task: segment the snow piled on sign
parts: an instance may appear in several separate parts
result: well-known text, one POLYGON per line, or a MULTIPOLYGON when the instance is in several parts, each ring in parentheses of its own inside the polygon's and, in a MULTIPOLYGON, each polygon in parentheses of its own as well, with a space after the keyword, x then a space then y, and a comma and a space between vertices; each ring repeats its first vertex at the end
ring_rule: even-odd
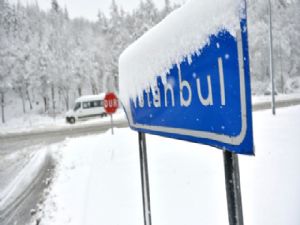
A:
POLYGON ((130 98, 135 98, 144 90, 148 87, 155 86, 157 76, 160 75, 163 81, 166 82, 166 76, 172 66, 183 61, 184 58, 190 58, 192 54, 200 54, 199 50, 209 42, 209 35, 216 34, 223 29, 227 30, 234 36, 236 36, 236 32, 239 27, 239 20, 243 1, 239 0, 190 0, 180 8, 171 13, 170 15, 131 45, 121 54, 119 61, 120 93, 123 104, 128 104, 130 98))

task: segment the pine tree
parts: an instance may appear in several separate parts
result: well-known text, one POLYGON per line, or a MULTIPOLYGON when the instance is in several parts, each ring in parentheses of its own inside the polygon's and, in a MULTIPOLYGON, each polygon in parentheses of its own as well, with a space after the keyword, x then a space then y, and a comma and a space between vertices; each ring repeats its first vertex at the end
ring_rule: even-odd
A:
POLYGON ((57 0, 52 0, 51 5, 51 9, 56 12, 59 12, 60 8, 58 3, 57 0))

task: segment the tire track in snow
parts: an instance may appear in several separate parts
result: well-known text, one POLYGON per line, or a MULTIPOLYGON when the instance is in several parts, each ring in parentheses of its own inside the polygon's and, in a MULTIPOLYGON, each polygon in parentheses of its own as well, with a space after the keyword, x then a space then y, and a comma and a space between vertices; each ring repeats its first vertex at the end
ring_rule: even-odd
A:
POLYGON ((44 179, 50 175, 51 169, 53 166, 53 162, 51 156, 47 150, 43 149, 39 151, 32 153, 31 158, 27 164, 6 187, 0 193, 0 217, 1 225, 8 225, 12 224, 17 225, 22 225, 26 224, 26 221, 29 221, 32 213, 31 209, 33 209, 36 207, 36 203, 41 200, 44 189, 47 185, 44 179))

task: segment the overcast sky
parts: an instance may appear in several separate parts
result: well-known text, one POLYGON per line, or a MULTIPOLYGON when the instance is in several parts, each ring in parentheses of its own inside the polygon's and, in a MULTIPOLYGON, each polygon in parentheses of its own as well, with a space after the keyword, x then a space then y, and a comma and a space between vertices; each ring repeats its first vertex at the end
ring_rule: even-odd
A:
MULTIPOLYGON (((99 9, 104 13, 108 14, 110 5, 112 0, 57 0, 61 7, 67 7, 69 14, 71 18, 78 17, 83 17, 92 20, 97 20, 97 13, 99 9)), ((33 3, 37 2, 41 8, 45 10, 49 9, 51 4, 51 0, 9 0, 9 2, 15 3, 19 1, 24 4, 33 3)), ((140 0, 116 0, 117 4, 123 7, 123 10, 130 11, 138 6, 140 0)), ((153 0, 159 8, 164 6, 164 0, 153 0)), ((176 3, 182 3, 187 0, 170 0, 171 2, 176 3)))

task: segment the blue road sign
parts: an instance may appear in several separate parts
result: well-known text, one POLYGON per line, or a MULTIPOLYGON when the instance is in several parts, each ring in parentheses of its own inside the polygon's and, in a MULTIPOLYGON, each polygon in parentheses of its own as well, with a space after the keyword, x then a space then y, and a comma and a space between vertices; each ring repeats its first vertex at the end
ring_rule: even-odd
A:
POLYGON ((252 127, 251 93, 247 36, 247 28, 246 19, 241 19, 240 24, 240 29, 235 37, 225 30, 221 30, 218 34, 210 36, 210 40, 206 46, 198 51, 201 53, 192 55, 191 60, 186 58, 179 64, 173 66, 169 73, 165 83, 158 77, 156 86, 143 91, 143 94, 130 102, 130 107, 125 109, 128 119, 131 128, 138 131, 210 145, 222 149, 242 154, 253 155, 254 153, 252 127))

